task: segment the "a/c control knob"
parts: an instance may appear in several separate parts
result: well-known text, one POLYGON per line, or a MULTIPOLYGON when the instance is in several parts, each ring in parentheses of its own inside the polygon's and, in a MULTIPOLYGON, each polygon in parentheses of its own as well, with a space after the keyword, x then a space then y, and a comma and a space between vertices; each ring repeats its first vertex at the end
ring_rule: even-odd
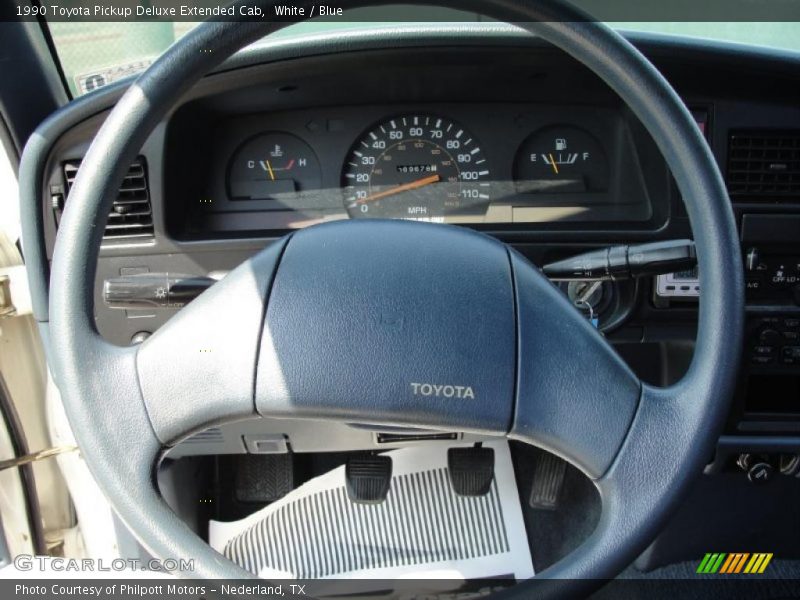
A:
POLYGON ((762 345, 769 345, 767 346, 779 345, 783 342, 783 338, 780 332, 774 329, 765 329, 760 332, 759 336, 759 340, 762 345))

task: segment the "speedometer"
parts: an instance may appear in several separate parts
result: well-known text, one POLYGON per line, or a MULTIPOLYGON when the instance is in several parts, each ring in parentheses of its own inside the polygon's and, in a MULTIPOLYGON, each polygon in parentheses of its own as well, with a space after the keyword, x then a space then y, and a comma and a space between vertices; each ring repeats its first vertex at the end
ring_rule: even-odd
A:
POLYGON ((435 221, 445 221, 448 216, 484 214, 490 201, 489 167, 477 139, 457 123, 447 119, 431 115, 404 115, 382 122, 365 133, 350 151, 343 170, 342 182, 345 198, 345 207, 352 218, 370 217, 435 221))

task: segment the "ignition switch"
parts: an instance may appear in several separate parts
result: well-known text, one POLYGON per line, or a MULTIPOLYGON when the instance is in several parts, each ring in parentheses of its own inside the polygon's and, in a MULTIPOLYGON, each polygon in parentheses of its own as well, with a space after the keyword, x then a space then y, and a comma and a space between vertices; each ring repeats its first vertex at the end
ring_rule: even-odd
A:
POLYGON ((571 303, 587 317, 595 326, 599 327, 600 318, 608 310, 614 293, 613 282, 605 281, 576 280, 567 282, 560 282, 559 286, 567 295, 571 303))
POLYGON ((575 306, 582 309, 596 311, 604 297, 603 281, 570 281, 567 290, 568 296, 575 306))

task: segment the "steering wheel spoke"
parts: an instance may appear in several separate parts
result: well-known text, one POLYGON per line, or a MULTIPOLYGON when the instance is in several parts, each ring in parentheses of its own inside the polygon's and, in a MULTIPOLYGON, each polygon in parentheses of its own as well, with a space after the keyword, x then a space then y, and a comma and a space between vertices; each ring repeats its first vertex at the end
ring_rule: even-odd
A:
POLYGON ((619 450, 635 414, 640 394, 640 381, 598 332, 539 271, 516 252, 511 252, 517 307, 518 349, 517 403, 510 437, 537 445, 565 458, 580 468, 590 477, 598 478, 606 471, 619 450))
POLYGON ((162 443, 168 445, 197 430, 222 421, 247 418, 255 415, 254 397, 255 373, 266 300, 271 283, 287 238, 283 238, 239 266, 185 307, 139 347, 136 364, 144 401, 155 432, 162 443))

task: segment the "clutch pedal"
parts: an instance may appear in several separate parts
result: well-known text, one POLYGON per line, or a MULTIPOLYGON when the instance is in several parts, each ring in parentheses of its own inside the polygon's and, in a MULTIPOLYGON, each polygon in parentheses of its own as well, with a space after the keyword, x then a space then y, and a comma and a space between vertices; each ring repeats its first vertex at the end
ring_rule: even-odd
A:
POLYGON ((294 483, 293 454, 288 453, 284 454, 246 455, 238 456, 235 484, 235 498, 241 502, 266 503, 275 501, 281 498, 293 489, 294 483))
POLYGON ((389 491, 392 473, 392 458, 382 455, 359 455, 348 458, 345 468, 346 487, 348 496, 352 502, 367 504, 377 504, 384 501, 389 491))

